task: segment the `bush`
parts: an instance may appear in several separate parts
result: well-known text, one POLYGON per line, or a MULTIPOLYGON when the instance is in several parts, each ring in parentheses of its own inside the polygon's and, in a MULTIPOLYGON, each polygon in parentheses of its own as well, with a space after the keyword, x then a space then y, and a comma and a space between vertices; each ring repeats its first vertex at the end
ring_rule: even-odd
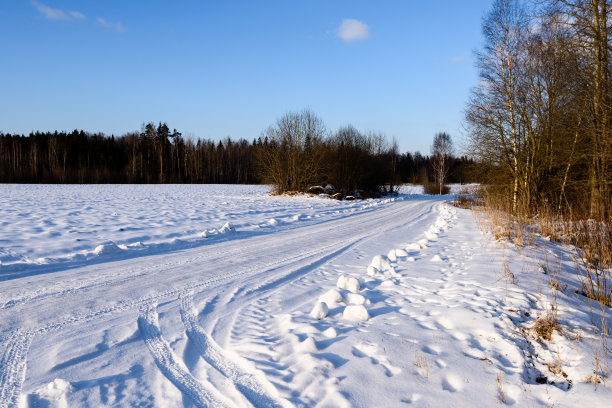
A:
POLYGON ((376 197, 393 191, 394 172, 392 165, 396 154, 392 148, 386 148, 387 143, 382 135, 371 133, 366 136, 351 126, 343 127, 331 136, 325 136, 325 127, 322 120, 310 111, 306 110, 300 113, 287 113, 264 133, 265 141, 259 153, 259 160, 263 180, 274 185, 276 193, 282 194, 291 191, 306 192, 315 186, 334 185, 339 197, 349 196, 358 197, 376 197))
MULTIPOLYGON (((440 188, 438 184, 434 184, 428 182, 424 184, 424 189, 426 194, 437 195, 441 194, 440 193, 440 188)), ((446 185, 445 184, 442 188, 442 194, 446 195, 450 193, 450 189, 451 188, 446 185)))

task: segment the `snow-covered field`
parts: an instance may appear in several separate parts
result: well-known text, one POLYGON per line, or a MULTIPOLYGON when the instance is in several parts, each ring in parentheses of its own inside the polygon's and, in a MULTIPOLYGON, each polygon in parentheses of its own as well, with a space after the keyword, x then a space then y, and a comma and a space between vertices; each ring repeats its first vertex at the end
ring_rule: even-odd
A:
MULTIPOLYGON (((271 197, 263 186, 154 186, 110 185, 84 186, 0 185, 0 407, 9 406, 157 406, 167 407, 214 406, 429 407, 518 406, 609 406, 612 396, 607 380, 596 386, 587 380, 592 377, 600 337, 593 331, 598 309, 575 291, 580 285, 573 271, 572 250, 541 240, 543 247, 520 250, 482 233, 470 211, 449 206, 443 197, 424 196, 418 187, 405 187, 399 197, 361 201, 337 201, 315 197, 271 197), (532 328, 536 320, 550 311, 554 299, 560 326, 550 341, 538 340, 532 328)), ((608 307, 603 318, 612 321, 608 307)))

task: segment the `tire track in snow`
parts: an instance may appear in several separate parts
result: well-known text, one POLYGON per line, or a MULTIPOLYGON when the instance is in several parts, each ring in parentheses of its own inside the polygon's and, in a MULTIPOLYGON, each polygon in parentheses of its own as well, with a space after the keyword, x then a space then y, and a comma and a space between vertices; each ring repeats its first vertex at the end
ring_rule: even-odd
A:
MULTIPOLYGON (((256 287, 261 285, 261 279, 256 277, 259 273, 265 272, 266 279, 272 278, 268 272, 281 269, 286 266, 308 260, 310 264, 338 252, 339 247, 348 248, 350 245, 376 234, 381 233, 388 229, 390 225, 379 221, 390 219, 398 220, 391 225, 405 223, 405 207, 400 205, 391 209, 390 213, 372 214, 372 218, 358 224, 362 228, 359 234, 346 234, 340 239, 326 245, 320 243, 312 249, 306 247, 297 253, 286 256, 275 256, 271 261, 266 257, 259 256, 262 250, 261 245, 255 245, 249 250, 239 245, 235 245, 228 247, 237 254, 241 253, 243 258, 256 260, 239 268, 233 267, 232 271, 217 275, 213 278, 205 280, 198 280, 176 288, 172 288, 158 293, 154 295, 120 301, 115 304, 102 307, 84 314, 77 314, 60 319, 52 321, 34 330, 38 334, 59 330, 69 325, 80 324, 111 314, 136 308, 148 303, 177 296, 185 290, 203 289, 221 285, 233 280, 243 277, 255 276, 256 281, 256 287)), ((203 258, 207 260, 210 254, 197 256, 187 261, 176 261, 175 263, 185 269, 185 264, 190 264, 203 258)), ((332 222, 332 226, 327 223, 315 226, 314 234, 318 236, 321 228, 330 229, 336 223, 332 222)), ((422 218, 432 211, 431 205, 426 207, 424 212, 413 218, 413 222, 422 218)), ((338 223, 338 229, 348 228, 342 223, 338 223)), ((234 257, 223 253, 226 260, 234 257)), ((168 271, 162 267, 163 274, 168 276, 168 271)), ((152 266, 144 269, 156 269, 152 266)), ((405 205, 411 203, 404 200, 405 205)), ((0 342, 6 339, 0 337, 0 342)), ((122 286, 128 282, 121 282, 122 286)), ((229 249, 225 246, 223 250, 229 249)))
POLYGON ((253 375, 243 370, 240 366, 229 359, 223 350, 197 323, 197 317, 195 309, 192 302, 191 295, 186 294, 182 294, 180 298, 180 311, 181 319, 185 327, 188 337, 193 343, 202 357, 213 367, 230 380, 234 385, 246 398, 250 402, 257 407, 283 407, 282 403, 268 392, 263 385, 259 383, 253 375))
MULTIPOLYGON (((237 313, 236 307, 241 308, 247 300, 251 300, 261 294, 262 277, 269 279, 268 284, 274 281, 274 274, 279 280, 266 289, 274 289, 276 285, 281 286, 297 276, 291 272, 297 269, 305 269, 303 263, 311 265, 319 260, 338 254, 338 248, 348 248, 353 244, 380 233, 389 228, 405 223, 407 218, 414 222, 427 216, 432 210, 430 205, 418 208, 418 212, 407 217, 405 212, 413 210, 410 205, 398 205, 383 212, 370 214, 365 220, 353 219, 358 222, 333 221, 298 229, 309 233, 298 237, 304 242, 301 249, 295 253, 285 253, 272 258, 260 255, 271 245, 286 241, 294 235, 286 235, 297 231, 289 231, 278 236, 271 234, 272 242, 256 240, 241 242, 251 244, 246 248, 241 245, 234 245, 231 253, 242 254, 240 258, 250 260, 226 273, 218 274, 206 280, 197 280, 196 274, 190 273, 196 280, 152 295, 122 300, 110 305, 102 305, 97 309, 52 320, 28 332, 25 341, 21 341, 13 353, 6 352, 1 361, 0 371, 3 375, 1 386, 3 396, 0 401, 15 400, 19 397, 25 371, 27 352, 33 336, 61 330, 66 327, 99 319, 103 317, 144 306, 156 301, 175 297, 185 290, 203 290, 221 286, 229 282, 247 278, 248 284, 242 288, 249 296, 238 296, 239 300, 230 309, 237 313), (329 241, 320 239, 320 234, 330 230, 337 231, 329 241), (317 236, 317 245, 309 246, 309 236, 317 236), (22 367, 9 373, 4 367, 22 367), (258 288, 255 293, 247 288, 258 288), (270 271, 277 271, 270 276, 270 271)), ((169 262, 159 263, 137 268, 146 276, 145 270, 155 272, 160 269, 167 274, 166 266, 173 264, 178 271, 199 261, 211 258, 207 253, 186 258, 180 257, 169 262)), ((133 268, 124 268, 121 272, 112 276, 118 277, 122 275, 121 284, 127 284, 135 278, 129 276, 133 268)), ((155 329, 150 327, 146 318, 139 319, 139 327, 154 334, 155 329)), ((15 341, 14 333, 0 337, 0 342, 11 344, 15 341)), ((30 308, 45 310, 44 299, 39 299, 40 303, 35 301, 30 308)), ((64 298, 66 291, 59 293, 43 295, 52 299, 64 298)), ((215 270, 224 271, 227 266, 216 264, 215 270)), ((67 289, 80 294, 82 286, 67 289)), ((9 313, 29 313, 18 308, 9 313)), ((100 277, 96 275, 91 283, 96 286, 100 277)), ((67 310, 71 310, 70 301, 66 305, 67 310)), ((228 246, 222 246, 219 250, 228 249, 228 246)), ((178 372, 176 379, 182 379, 178 372)))
POLYGON ((24 331, 18 330, 13 333, 9 338, 7 347, 0 361, 0 408, 13 406, 17 406, 20 391, 25 378, 27 354, 34 335, 32 331, 28 330, 24 331))
POLYGON ((216 390, 205 387, 183 368, 178 362, 167 342, 163 338, 158 323, 158 317, 153 304, 148 304, 141 307, 141 312, 138 321, 138 326, 145 343, 161 372, 184 394, 189 397, 194 404, 198 407, 229 407, 224 398, 216 390))
MULTIPOLYGON (((67 295, 80 290, 85 290, 98 287, 123 284, 142 276, 146 275, 152 271, 158 269, 160 265, 157 264, 144 268, 140 266, 115 274, 109 276, 106 272, 102 276, 90 277, 83 282, 81 276, 76 283, 66 289, 64 283, 53 283, 41 289, 31 292, 25 293, 11 299, 3 299, 0 295, 0 309, 9 309, 18 305, 47 298, 67 295)), ((375 211, 379 205, 390 203, 380 203, 373 208, 368 204, 357 212, 346 215, 350 217, 364 215, 375 211)), ((200 261, 212 258, 213 254, 207 253, 195 257, 190 261, 200 261)), ((162 266, 169 268, 180 266, 181 261, 169 260, 162 266)), ((225 248, 228 253, 227 255, 235 255, 239 253, 239 248, 225 248)), ((305 225, 305 227, 320 225, 330 222, 338 221, 338 219, 332 219, 318 223, 305 225)), ((107 271, 106 262, 94 264, 98 269, 107 271)), ((139 255, 134 258, 119 260, 128 262, 133 261, 138 262, 139 255)), ((162 255, 162 253, 148 253, 143 256, 157 256, 162 255)), ((291 228, 282 228, 275 233, 291 230, 291 228)), ((74 265, 67 264, 65 268, 72 269, 74 265)), ((58 265, 51 265, 51 271, 58 267, 58 265)), ((263 238, 271 233, 263 233, 263 238)), ((199 245, 189 249, 199 248, 199 245)), ((226 239, 220 242, 223 243, 228 241, 226 239)), ((295 226, 299 228, 302 226, 295 226)))

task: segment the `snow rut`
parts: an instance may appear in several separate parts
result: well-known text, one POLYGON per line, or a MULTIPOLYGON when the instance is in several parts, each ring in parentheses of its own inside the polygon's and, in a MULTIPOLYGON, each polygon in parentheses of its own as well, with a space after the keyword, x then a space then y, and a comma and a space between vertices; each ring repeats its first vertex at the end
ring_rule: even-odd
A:
MULTIPOLYGON (((5 298, 0 293, 0 309, 11 309, 19 305, 27 304, 36 301, 43 301, 47 299, 60 297, 86 290, 128 284, 140 278, 148 276, 161 268, 166 271, 184 267, 186 259, 178 258, 166 258, 162 264, 156 263, 143 266, 138 264, 138 258, 125 260, 130 267, 109 274, 107 265, 92 265, 94 273, 90 272, 85 280, 82 274, 78 274, 77 278, 66 287, 66 281, 54 282, 33 291, 28 291, 5 298)), ((218 251, 203 251, 190 258, 186 263, 203 262, 218 259, 218 251)), ((237 256, 245 256, 244 249, 239 245, 231 245, 231 240, 223 248, 225 258, 231 259, 237 256)), ((387 216, 374 213, 370 215, 373 220, 379 218, 386 218, 387 216)), ((322 224, 333 223, 345 223, 346 219, 328 221, 322 224)), ((351 214, 351 216, 367 215, 368 211, 361 213, 351 214)), ((267 236, 272 237, 276 234, 263 234, 262 239, 267 236)), ((317 228, 317 224, 306 227, 306 229, 317 228)), ((398 215, 402 211, 396 207, 395 211, 398 215)))
POLYGON ((138 320, 139 329, 146 345, 162 373, 184 394, 189 397, 194 404, 199 407, 228 407, 230 406, 220 394, 215 390, 204 386, 186 371, 177 360, 168 344, 163 338, 158 323, 158 317, 153 304, 149 304, 142 306, 138 320))
POLYGON ((182 295, 180 299, 180 312, 182 321, 186 329, 186 333, 197 349, 200 354, 208 363, 231 381, 234 385, 246 398, 250 402, 257 407, 281 407, 284 405, 280 401, 269 393, 261 383, 251 374, 247 372, 228 358, 223 350, 217 344, 197 323, 196 312, 190 295, 182 295))
POLYGON ((34 335, 32 331, 28 330, 26 331, 17 331, 12 334, 7 342, 7 346, 0 362, 0 408, 12 406, 17 406, 19 395, 25 376, 27 354, 34 335))

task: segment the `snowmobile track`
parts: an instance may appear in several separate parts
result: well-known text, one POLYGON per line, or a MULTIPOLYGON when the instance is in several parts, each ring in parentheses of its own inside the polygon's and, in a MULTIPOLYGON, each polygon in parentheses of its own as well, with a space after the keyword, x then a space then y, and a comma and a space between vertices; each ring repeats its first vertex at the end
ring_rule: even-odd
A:
POLYGON ((163 339, 158 323, 158 316, 152 303, 142 306, 140 315, 138 319, 138 326, 144 341, 152 356, 160 370, 172 383, 198 407, 230 407, 224 402, 224 398, 215 390, 204 386, 183 368, 178 362, 168 343, 163 339))
POLYGON ((187 335, 196 347, 202 358, 223 375, 228 378, 241 393, 256 407, 282 407, 282 404, 269 394, 261 384, 256 380, 254 376, 244 370, 228 358, 223 350, 197 323, 197 319, 190 295, 182 295, 180 299, 180 309, 181 319, 185 327, 187 335))
POLYGON ((27 354, 34 335, 32 331, 29 330, 25 331, 17 331, 12 334, 7 342, 7 347, 0 361, 0 408, 13 406, 17 406, 19 394, 25 377, 27 354))

